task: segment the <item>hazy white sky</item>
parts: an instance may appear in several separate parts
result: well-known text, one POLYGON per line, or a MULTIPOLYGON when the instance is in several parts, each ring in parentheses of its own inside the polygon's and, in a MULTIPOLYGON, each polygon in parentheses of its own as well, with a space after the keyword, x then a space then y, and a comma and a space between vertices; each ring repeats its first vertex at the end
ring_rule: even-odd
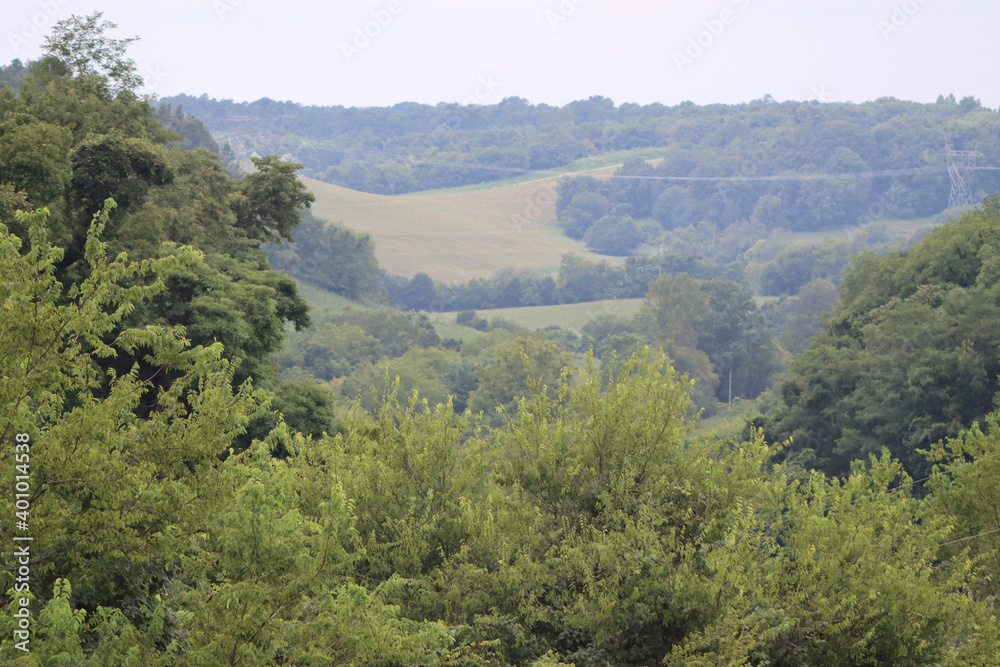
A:
POLYGON ((995 0, 344 0, 328 2, 297 0, 3 0, 0 61, 37 58, 44 34, 60 19, 99 10, 119 25, 116 37, 141 36, 132 53, 147 82, 147 91, 162 96, 184 93, 245 101, 265 97, 311 104, 359 106, 441 101, 491 104, 511 95, 558 105, 600 94, 618 103, 745 102, 770 94, 779 100, 862 101, 888 96, 929 103, 941 93, 978 97, 990 108, 1000 107, 1000 90, 993 76, 1000 61, 1000 3, 995 0))

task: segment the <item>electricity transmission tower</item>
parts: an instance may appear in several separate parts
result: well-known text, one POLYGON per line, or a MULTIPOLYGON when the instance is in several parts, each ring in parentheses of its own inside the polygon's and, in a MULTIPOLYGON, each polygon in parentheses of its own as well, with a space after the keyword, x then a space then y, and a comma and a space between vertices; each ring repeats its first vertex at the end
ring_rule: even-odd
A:
POLYGON ((963 172, 975 167, 976 160, 984 155, 977 151, 958 151, 949 149, 941 154, 946 158, 952 186, 949 201, 949 208, 962 207, 968 207, 972 205, 972 194, 963 176, 963 172))

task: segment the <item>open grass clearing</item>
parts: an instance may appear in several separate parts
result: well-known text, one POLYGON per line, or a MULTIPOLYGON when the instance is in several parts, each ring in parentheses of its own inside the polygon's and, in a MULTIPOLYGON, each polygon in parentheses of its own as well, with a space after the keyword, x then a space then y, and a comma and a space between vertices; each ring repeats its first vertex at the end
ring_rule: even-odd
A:
MULTIPOLYGON (((480 310, 476 311, 477 315, 488 320, 499 317, 531 330, 542 329, 548 326, 559 326, 565 329, 579 333, 583 326, 592 320, 602 315, 609 315, 625 319, 632 319, 639 310, 642 299, 617 299, 571 304, 480 310)), ((455 324, 456 312, 431 313, 430 317, 434 323, 455 324)))
POLYGON ((371 235, 375 241, 377 259, 386 271, 409 277, 424 271, 436 281, 455 283, 488 277, 505 268, 528 269, 551 275, 556 274, 563 254, 574 253, 595 261, 622 262, 623 258, 611 258, 588 251, 583 243, 566 237, 556 223, 554 182, 472 191, 434 191, 395 196, 369 194, 309 179, 303 180, 316 197, 312 210, 319 217, 371 235))

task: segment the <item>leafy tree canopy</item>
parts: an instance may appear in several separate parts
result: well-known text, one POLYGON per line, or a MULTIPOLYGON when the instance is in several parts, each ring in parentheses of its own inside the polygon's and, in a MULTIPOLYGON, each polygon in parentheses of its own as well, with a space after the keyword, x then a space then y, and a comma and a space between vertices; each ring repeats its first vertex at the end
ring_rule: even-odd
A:
MULTIPOLYGON (((18 215, 27 243, 0 226, 0 436, 10 444, 20 432, 30 439, 32 566, 28 604, 32 614, 31 658, 48 665, 229 665, 338 664, 448 665, 661 664, 988 665, 1000 651, 991 560, 996 530, 989 507, 998 445, 996 420, 934 449, 931 455, 942 471, 931 502, 914 500, 901 465, 884 453, 837 481, 816 473, 803 480, 770 462, 777 450, 756 434, 744 443, 687 438, 689 385, 660 357, 636 356, 603 375, 591 361, 578 373, 531 385, 516 418, 491 431, 413 397, 401 406, 391 390, 372 413, 352 409, 341 432, 309 440, 281 425, 239 454, 229 451, 269 398, 247 382, 236 388, 221 345, 192 345, 178 326, 122 327, 129 313, 164 290, 163 273, 198 261, 194 250, 138 263, 108 256, 106 211, 89 228, 84 246, 89 276, 67 288, 55 278, 62 251, 47 239, 44 211, 18 215), (176 379, 170 390, 157 392, 138 362, 106 381, 98 361, 116 350, 137 350, 176 379), (144 401, 156 406, 140 419, 134 408, 144 401)), ((0 569, 0 586, 9 593, 0 616, 0 660, 24 658, 14 644, 18 600, 13 570, 0 569)), ((495 361, 515 372, 529 358, 527 341, 513 339, 495 361)), ((13 445, 0 449, 0 481, 10 488, 18 471, 13 445)), ((0 505, 5 540, 16 519, 12 503, 0 505)), ((448 361, 440 350, 424 356, 428 364, 448 361)))
POLYGON ((773 422, 774 438, 794 437, 792 457, 838 475, 846 472, 851 461, 886 447, 916 475, 928 469, 920 452, 944 437, 952 437, 995 409, 1000 369, 1000 338, 994 325, 998 317, 998 253, 1000 239, 1000 200, 993 196, 976 209, 932 232, 914 248, 879 258, 870 253, 858 255, 840 290, 841 299, 808 349, 793 362, 790 375, 778 389, 783 404, 773 422))
POLYGON ((251 158, 256 170, 239 181, 238 194, 233 206, 236 217, 236 226, 245 232, 249 238, 263 242, 293 241, 292 230, 300 223, 299 210, 310 205, 315 198, 297 178, 296 172, 301 168, 301 164, 281 162, 276 155, 251 158))
POLYGON ((134 60, 127 56, 128 46, 140 38, 136 37, 121 39, 110 38, 105 32, 118 28, 114 22, 102 20, 103 12, 96 11, 92 14, 81 17, 74 15, 55 24, 43 43, 43 53, 64 63, 72 74, 79 76, 96 75, 108 79, 112 91, 116 94, 127 92, 134 93, 144 84, 134 60))

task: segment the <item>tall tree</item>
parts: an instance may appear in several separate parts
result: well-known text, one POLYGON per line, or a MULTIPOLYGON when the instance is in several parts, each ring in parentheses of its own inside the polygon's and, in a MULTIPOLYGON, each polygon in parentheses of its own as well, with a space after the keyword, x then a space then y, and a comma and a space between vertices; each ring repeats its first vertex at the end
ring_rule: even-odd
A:
POLYGON ((698 348, 708 355, 721 381, 717 395, 720 400, 727 399, 730 389, 729 378, 732 377, 732 396, 754 399, 768 387, 771 377, 782 367, 771 331, 767 328, 764 317, 747 289, 735 282, 723 280, 712 280, 702 284, 701 289, 709 295, 709 311, 694 323, 698 333, 698 348))
POLYGON ((636 329, 654 341, 664 341, 671 340, 681 346, 695 348, 698 342, 697 323, 710 312, 709 296, 701 289, 699 283, 685 274, 661 276, 652 282, 635 321, 636 329))
POLYGON ((822 314, 831 310, 839 297, 837 287, 827 279, 818 279, 809 282, 800 289, 797 297, 789 303, 781 338, 782 342, 786 349, 795 354, 801 353, 805 348, 810 338, 822 330, 820 319, 822 314))
POLYGON ((112 93, 135 92, 143 85, 143 79, 139 74, 135 61, 127 56, 127 50, 130 44, 138 41, 138 37, 118 39, 107 36, 105 32, 118 28, 115 23, 101 19, 103 15, 99 10, 82 17, 74 15, 55 24, 43 43, 43 53, 64 63, 75 76, 96 75, 108 79, 112 93))
POLYGON ((235 201, 233 207, 236 214, 236 226, 244 231, 249 238, 263 242, 293 241, 292 231, 300 222, 299 210, 308 206, 316 199, 297 178, 296 173, 303 165, 283 162, 275 155, 251 158, 256 169, 239 180, 238 192, 240 196, 235 201))
POLYGON ((558 389, 560 375, 565 368, 571 364, 571 357, 551 341, 532 337, 519 337, 497 346, 494 359, 478 371, 478 388, 469 395, 469 406, 473 412, 483 411, 491 416, 498 408, 503 408, 511 414, 515 413, 517 401, 531 394, 533 385, 543 386, 553 395, 558 389))

